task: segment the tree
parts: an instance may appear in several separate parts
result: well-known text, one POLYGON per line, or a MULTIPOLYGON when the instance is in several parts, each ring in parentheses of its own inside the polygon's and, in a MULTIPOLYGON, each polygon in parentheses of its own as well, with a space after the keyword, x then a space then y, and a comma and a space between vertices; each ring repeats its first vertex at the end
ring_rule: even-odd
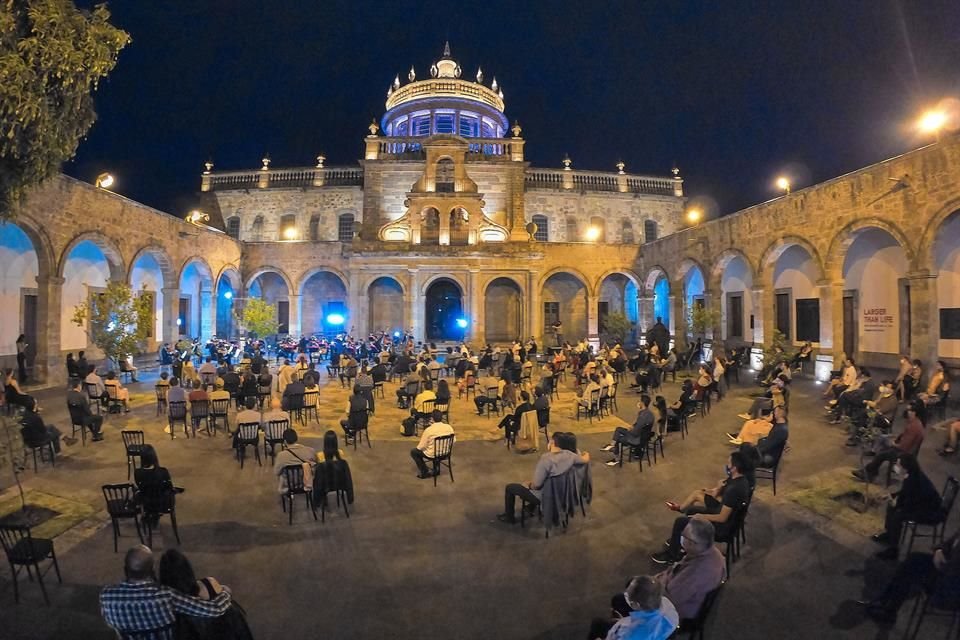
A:
POLYGON ((279 326, 276 315, 276 307, 259 298, 249 298, 245 303, 242 314, 237 319, 241 326, 258 338, 262 338, 277 333, 279 326))
POLYGON ((109 24, 110 13, 103 4, 90 11, 79 11, 71 0, 1 0, 3 7, 0 11, 0 90, 0 218, 7 218, 28 189, 55 174, 63 162, 72 158, 80 141, 86 134, 96 119, 92 95, 100 80, 114 68, 119 52, 130 40, 129 34, 109 24))
POLYGON ((150 325, 153 320, 153 298, 143 289, 135 296, 129 284, 112 280, 107 283, 106 289, 91 296, 89 300, 75 307, 72 321, 79 326, 84 326, 91 342, 103 351, 107 358, 119 364, 119 358, 138 352, 149 333, 150 325))
POLYGON ((707 331, 712 329, 720 323, 720 312, 716 309, 710 308, 703 304, 695 302, 689 309, 688 316, 688 325, 694 336, 705 337, 707 331))
POLYGON ((621 312, 613 312, 605 315, 601 328, 608 338, 613 338, 621 344, 625 342, 634 326, 627 316, 621 312))

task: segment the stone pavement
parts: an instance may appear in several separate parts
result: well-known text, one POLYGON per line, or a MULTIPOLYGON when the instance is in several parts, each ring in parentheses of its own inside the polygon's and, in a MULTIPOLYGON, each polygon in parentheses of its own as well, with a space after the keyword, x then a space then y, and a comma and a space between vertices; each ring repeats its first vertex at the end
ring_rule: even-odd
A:
MULTIPOLYGON (((600 450, 615 422, 570 423, 594 458, 594 500, 586 518, 575 517, 569 530, 545 540, 539 523, 523 530, 498 523, 504 483, 529 481, 537 456, 515 455, 494 439, 494 418, 470 420, 463 402, 454 400, 453 426, 478 437, 463 437, 454 449, 454 483, 442 476, 437 486, 417 479, 408 453, 413 441, 401 442, 396 421, 388 416, 395 385, 388 384, 374 421, 373 447, 347 451, 358 495, 349 519, 336 512, 323 524, 314 521, 299 500, 293 527, 279 508, 272 471, 251 461, 240 471, 225 437, 169 440, 154 412, 151 383, 134 385, 136 409, 128 416, 110 416, 104 443, 71 446, 56 467, 26 472, 26 486, 97 506, 98 515, 56 539, 65 584, 49 586, 53 606, 45 608, 36 585, 22 583, 21 604, 15 607, 7 572, 0 573, 0 623, 4 638, 113 638, 100 619, 96 597, 102 585, 122 579, 122 553, 114 555, 99 488, 104 483, 126 481, 125 461, 119 431, 124 426, 143 426, 176 483, 188 489, 177 501, 182 547, 201 575, 213 575, 229 586, 246 609, 257 638, 419 638, 427 635, 462 638, 583 638, 592 615, 602 615, 627 576, 659 570, 648 559, 668 535, 672 516, 662 505, 721 477, 728 448, 722 433, 740 426, 735 414, 747 408, 746 383, 715 405, 708 418, 693 420, 686 441, 674 433, 667 438, 666 457, 653 467, 606 468, 600 450)), ((747 525, 748 542, 717 607, 708 635, 711 639, 790 638, 883 638, 900 636, 908 608, 897 630, 882 629, 863 615, 851 601, 879 590, 894 567, 871 558, 876 548, 869 540, 787 500, 784 495, 815 473, 856 464, 856 456, 842 446, 843 434, 823 421, 818 386, 800 379, 792 395, 791 449, 785 458, 776 498, 767 481, 760 482, 747 525)), ((333 423, 347 392, 328 386, 322 390, 323 402, 335 406, 304 434, 308 444, 319 445, 319 433, 333 423)), ((933 454, 942 434, 933 433, 920 459, 938 486, 956 463, 933 454)), ((47 421, 65 427, 61 390, 39 392, 47 421)), ((157 552, 176 544, 166 519, 153 539, 157 552)), ((630 394, 624 391, 619 402, 621 419, 632 422, 636 408, 630 394)), ((137 540, 131 526, 124 526, 121 549, 137 540)), ((929 621, 924 637, 940 637, 944 627, 929 621)), ((679 385, 668 382, 663 395, 674 400, 679 385)))

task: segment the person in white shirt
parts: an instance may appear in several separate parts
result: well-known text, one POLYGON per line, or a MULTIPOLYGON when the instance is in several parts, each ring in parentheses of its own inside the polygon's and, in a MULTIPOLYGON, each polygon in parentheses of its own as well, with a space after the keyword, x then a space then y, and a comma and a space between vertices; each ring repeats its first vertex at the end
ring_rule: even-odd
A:
POLYGON ((278 380, 279 392, 282 394, 286 387, 291 381, 292 376, 295 372, 295 369, 290 364, 288 359, 284 359, 282 364, 277 373, 278 380))
POLYGON ((417 477, 422 479, 432 477, 432 473, 427 466, 426 461, 434 458, 436 454, 436 439, 443 436, 454 435, 454 430, 450 425, 444 422, 442 412, 435 410, 432 414, 432 424, 424 430, 417 446, 411 450, 411 455, 418 468, 419 472, 417 477))

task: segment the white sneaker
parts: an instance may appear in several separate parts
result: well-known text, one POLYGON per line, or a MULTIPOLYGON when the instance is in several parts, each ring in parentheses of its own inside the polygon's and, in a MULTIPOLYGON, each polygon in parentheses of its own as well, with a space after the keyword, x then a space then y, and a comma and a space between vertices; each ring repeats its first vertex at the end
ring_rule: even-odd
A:
POLYGON ((609 461, 604 464, 609 467, 614 467, 618 466, 618 460, 614 459, 609 461))
POLYGON ((169 434, 171 433, 171 430, 169 425, 165 427, 164 428, 164 433, 169 434))
POLYGON ((742 413, 737 416, 738 417, 744 420, 749 420, 753 417, 750 414, 746 413, 742 413))
POLYGON ((607 452, 612 451, 615 447, 616 446, 612 443, 601 448, 601 451, 607 452))
POLYGON ((738 446, 742 444, 742 440, 739 438, 733 438, 729 440, 729 444, 738 446))

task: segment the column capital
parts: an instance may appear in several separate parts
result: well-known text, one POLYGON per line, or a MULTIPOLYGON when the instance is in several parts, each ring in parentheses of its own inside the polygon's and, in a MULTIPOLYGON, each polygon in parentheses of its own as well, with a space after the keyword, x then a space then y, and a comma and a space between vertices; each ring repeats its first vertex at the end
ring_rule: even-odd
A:
POLYGON ((913 281, 914 280, 934 280, 938 277, 936 273, 932 273, 928 270, 919 270, 914 272, 909 272, 905 275, 906 279, 913 281))
POLYGON ((37 277, 37 282, 38 286, 48 286, 52 285, 57 286, 62 286, 65 282, 65 278, 56 276, 48 276, 44 278, 37 277))

